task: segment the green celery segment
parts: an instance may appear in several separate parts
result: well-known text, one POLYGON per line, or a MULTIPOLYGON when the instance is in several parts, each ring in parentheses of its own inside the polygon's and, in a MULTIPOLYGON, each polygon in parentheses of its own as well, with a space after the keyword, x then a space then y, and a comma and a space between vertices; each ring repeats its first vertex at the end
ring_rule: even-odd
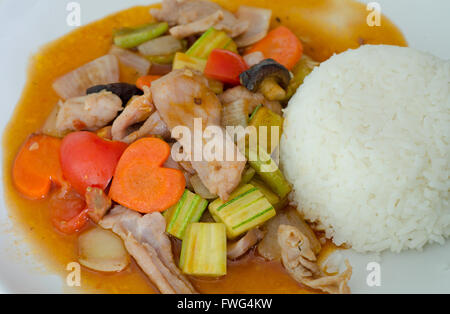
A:
POLYGON ((179 267, 184 274, 196 276, 217 277, 226 275, 227 271, 227 242, 225 225, 221 223, 193 223, 188 226, 183 240, 179 267))
POLYGON ((208 204, 208 201, 204 200, 199 196, 193 193, 186 189, 182 197, 177 204, 172 207, 163 213, 167 221, 167 226, 166 231, 173 236, 179 239, 183 239, 187 226, 191 223, 200 221, 200 219, 208 204))
POLYGON ((259 153, 251 149, 246 149, 246 156, 248 160, 251 167, 255 169, 257 174, 268 187, 280 197, 280 199, 285 199, 292 189, 290 184, 285 178, 283 174, 275 162, 265 150, 259 147, 259 153))
POLYGON ((267 151, 272 153, 279 144, 281 138, 283 125, 284 121, 283 117, 275 113, 266 107, 262 106, 254 113, 250 119, 249 125, 255 127, 257 132, 258 138, 258 145, 267 151), (260 133, 265 131, 265 134, 260 133), (272 145, 272 140, 275 142, 272 145))
POLYGON ((258 188, 250 184, 247 184, 240 187, 234 192, 230 196, 229 200, 225 202, 220 199, 216 200, 209 205, 209 210, 214 219, 218 222, 224 223, 227 230, 227 236, 229 239, 233 239, 253 228, 257 227, 276 215, 276 211, 272 205, 258 188))
POLYGON ((158 37, 162 35, 168 31, 169 27, 167 23, 163 22, 164 23, 155 23, 147 24, 143 26, 136 28, 124 28, 118 31, 114 35, 114 44, 119 47, 127 49, 134 48, 150 40, 158 37))
POLYGON ((186 53, 189 56, 204 59, 208 59, 209 56, 214 49, 224 49, 232 51, 237 53, 237 46, 232 39, 223 31, 218 31, 212 27, 202 35, 192 46, 186 53))

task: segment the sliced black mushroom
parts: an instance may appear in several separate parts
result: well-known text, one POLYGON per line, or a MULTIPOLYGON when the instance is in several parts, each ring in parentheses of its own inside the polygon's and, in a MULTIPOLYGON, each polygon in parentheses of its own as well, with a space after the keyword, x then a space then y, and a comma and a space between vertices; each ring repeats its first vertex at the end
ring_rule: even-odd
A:
POLYGON ((111 92, 121 98, 124 105, 126 105, 133 96, 138 96, 143 95, 143 91, 136 87, 136 85, 125 83, 112 83, 114 84, 100 85, 94 86, 87 89, 87 94, 99 93, 104 90, 111 92))
POLYGON ((283 100, 286 96, 286 90, 292 78, 291 74, 287 68, 272 59, 266 59, 241 74, 240 78, 242 85, 252 92, 261 92, 268 100, 283 100))

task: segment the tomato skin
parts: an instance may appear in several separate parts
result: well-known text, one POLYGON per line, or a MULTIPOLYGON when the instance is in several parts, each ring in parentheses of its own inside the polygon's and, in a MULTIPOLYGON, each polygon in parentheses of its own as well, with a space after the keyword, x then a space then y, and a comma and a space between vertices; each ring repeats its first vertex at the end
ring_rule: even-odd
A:
POLYGON ((79 194, 84 195, 88 187, 96 187, 105 190, 111 180, 118 162, 121 156, 127 147, 127 144, 120 142, 106 141, 95 134, 90 132, 76 132, 68 135, 63 139, 60 150, 60 158, 62 171, 64 177, 79 194))
POLYGON ((72 234, 78 232, 85 226, 89 219, 87 205, 83 198, 73 190, 67 191, 59 191, 52 196, 50 200, 50 209, 51 221, 54 227, 59 231, 65 234, 72 234))
POLYGON ((204 73, 208 77, 218 80, 222 82, 227 83, 234 85, 239 85, 240 83, 239 75, 243 72, 247 71, 249 67, 241 56, 233 52, 227 50, 219 49, 214 49, 209 56, 207 64, 204 73))

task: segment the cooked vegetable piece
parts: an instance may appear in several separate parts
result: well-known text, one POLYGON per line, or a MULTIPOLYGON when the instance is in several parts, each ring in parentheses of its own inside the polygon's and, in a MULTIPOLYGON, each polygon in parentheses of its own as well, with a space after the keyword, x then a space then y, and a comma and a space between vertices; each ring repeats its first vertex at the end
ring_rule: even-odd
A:
POLYGON ((254 168, 259 176, 267 185, 270 189, 274 192, 283 200, 290 192, 292 188, 278 167, 275 162, 264 150, 265 149, 259 148, 259 154, 250 148, 246 152, 246 156, 248 160, 250 165, 254 168))
POLYGON ((221 82, 220 81, 209 78, 207 78, 208 80, 208 85, 211 90, 216 94, 219 95, 223 93, 224 89, 224 84, 221 82))
POLYGON ((279 203, 280 203, 280 198, 273 192, 258 178, 253 178, 250 182, 250 184, 254 186, 260 190, 261 192, 266 198, 274 207, 279 203))
POLYGON ((66 99, 66 100, 75 97, 84 96, 89 87, 101 84, 109 84, 119 82, 119 73, 120 75, 118 57, 111 55, 105 55, 76 69, 57 79, 53 84, 53 88, 61 98, 66 99))
POLYGON ((176 52, 175 58, 173 64, 173 70, 183 69, 187 68, 189 69, 198 71, 203 73, 205 69, 207 62, 208 61, 199 58, 193 57, 183 53, 178 52, 177 54, 176 52))
POLYGON ((48 115, 47 119, 42 128, 42 132, 43 134, 51 137, 62 138, 68 133, 63 131, 62 131, 57 128, 57 121, 58 113, 60 108, 59 104, 56 104, 50 114, 48 115))
POLYGON ((290 71, 273 59, 266 59, 255 65, 245 72, 241 73, 240 78, 241 83, 248 89, 253 92, 257 92, 259 91, 269 100, 282 100, 286 97, 286 92, 284 89, 288 87, 291 77, 290 71))
POLYGON ((211 28, 201 36, 191 47, 186 53, 188 56, 205 59, 208 59, 211 53, 215 49, 224 49, 232 51, 237 53, 237 47, 232 38, 228 36, 225 32, 211 28))
POLYGON ((256 172, 253 168, 249 167, 247 167, 244 171, 242 177, 240 185, 241 183, 241 185, 249 183, 253 178, 255 176, 256 172))
POLYGON ((78 238, 78 259, 81 265, 93 270, 103 272, 119 272, 125 269, 130 264, 130 259, 121 239, 112 232, 98 227, 94 228, 82 233, 78 238))
POLYGON ((261 40, 267 35, 270 25, 272 15, 272 11, 267 9, 253 7, 247 6, 240 6, 236 14, 236 15, 240 21, 245 21, 249 22, 250 26, 245 32, 235 39, 238 47, 246 47, 256 43, 261 40))
POLYGON ((184 46, 185 46, 181 40, 177 39, 173 36, 167 35, 168 36, 163 36, 149 41, 139 46, 138 49, 141 54, 145 56, 154 56, 167 55, 175 53, 184 50, 184 46))
POLYGON ((116 32, 114 36, 114 44, 120 47, 128 49, 136 47, 150 40, 160 36, 167 32, 169 28, 168 23, 162 22, 164 23, 153 23, 149 24, 136 28, 124 28, 116 32))
POLYGON ((167 55, 146 56, 145 58, 152 63, 161 64, 168 64, 172 65, 173 62, 175 57, 175 53, 165 54, 167 55))
POLYGON ((85 198, 89 217, 96 223, 98 223, 108 211, 112 207, 112 202, 111 198, 107 195, 105 193, 102 189, 90 187, 86 188, 85 198))
POLYGON ((207 77, 218 80, 222 82, 231 84, 236 85, 240 85, 240 74, 248 69, 247 65, 242 57, 236 53, 227 50, 219 49, 214 49, 211 53, 208 59, 204 72, 207 77))
POLYGON ((248 66, 251 67, 260 63, 261 62, 265 59, 264 55, 259 51, 257 51, 252 53, 244 55, 243 57, 248 66))
POLYGON ((208 204, 208 202, 197 195, 193 193, 186 189, 182 197, 177 204, 171 207, 171 208, 164 212, 164 215, 167 221, 168 221, 166 231, 170 234, 177 238, 182 240, 184 236, 187 226, 191 223, 198 222, 200 219, 208 204))
POLYGON ((226 275, 227 271, 227 250, 226 229, 224 224, 220 223, 192 223, 187 228, 182 245, 180 260, 180 268, 184 274, 196 276, 218 277, 226 275))
POLYGON ((281 258, 281 250, 278 241, 278 229, 280 225, 288 225, 296 227, 300 231, 309 239, 313 252, 318 255, 321 250, 321 245, 314 232, 299 214, 295 208, 290 207, 278 213, 276 217, 267 222, 263 227, 266 234, 262 241, 259 244, 257 249, 259 254, 268 260, 275 260, 281 258))
POLYGON ((62 142, 60 152, 61 167, 64 177, 79 194, 84 195, 88 187, 97 187, 103 190, 107 187, 110 182, 120 158, 127 147, 127 144, 120 142, 114 142, 105 140, 93 133, 87 132, 74 132, 65 137, 62 142))
POLYGON ((138 95, 138 96, 143 95, 143 91, 139 89, 136 85, 125 83, 112 83, 114 84, 100 85, 93 86, 87 89, 86 93, 91 94, 98 93, 104 90, 111 92, 119 97, 124 105, 127 104, 132 97, 138 95))
POLYGON ((142 76, 147 74, 151 66, 150 61, 143 57, 126 49, 121 48, 113 45, 108 54, 114 55, 118 58, 121 64, 132 69, 142 76))
POLYGON ((250 120, 249 125, 255 127, 257 131, 258 137, 258 145, 264 149, 268 152, 272 153, 276 149, 279 144, 281 137, 282 133, 282 129, 284 121, 283 117, 273 112, 266 107, 263 106, 258 109, 250 120), (266 132, 267 136, 260 136, 260 132, 266 132), (265 139, 263 138, 267 138, 265 142, 260 142, 265 139))
POLYGON ((14 162, 12 174, 14 184, 18 191, 25 196, 32 199, 40 199, 45 197, 48 193, 51 187, 51 183, 63 184, 63 177, 59 157, 59 152, 61 144, 61 140, 56 138, 45 135, 33 135, 27 141, 20 150, 14 162))
POLYGON ((288 86, 287 91, 286 98, 283 100, 287 101, 293 96, 299 87, 299 86, 303 84, 305 78, 313 71, 315 67, 319 66, 320 63, 313 60, 307 55, 303 55, 299 62, 295 66, 292 71, 293 75, 293 78, 288 86))
POLYGON ((238 240, 234 242, 228 243, 227 248, 227 258, 231 260, 237 259, 245 254, 252 249, 252 247, 256 245, 264 236, 264 232, 263 232, 258 228, 254 228, 249 230, 245 235, 238 240))
POLYGON ((106 140, 112 140, 112 126, 106 126, 106 127, 99 129, 96 133, 96 135, 106 140))
POLYGON ((184 175, 180 170, 164 168, 162 166, 168 158, 171 150, 169 144, 157 138, 144 138, 135 142, 128 147, 122 156, 117 166, 110 190, 110 197, 118 203, 128 208, 142 213, 161 212, 166 210, 176 204, 182 196, 185 190, 186 183, 184 175))
POLYGON ((247 184, 242 186, 232 193, 228 201, 225 202, 220 199, 216 200, 209 205, 209 211, 217 222, 221 222, 225 224, 227 231, 227 235, 229 239, 233 239, 249 230, 262 224, 277 214, 276 213, 274 208, 258 188, 250 184, 247 184))
POLYGON ((214 194, 211 193, 203 183, 200 178, 196 173, 195 175, 191 176, 189 180, 196 194, 197 194, 201 197, 208 200, 218 198, 218 196, 214 194))
POLYGON ((72 234, 78 232, 86 225, 89 220, 88 211, 86 204, 82 197, 72 189, 68 190, 62 189, 52 195, 49 204, 51 221, 54 227, 59 231, 66 234, 72 234))
POLYGON ((280 26, 273 30, 263 39, 251 47, 246 53, 252 53, 256 51, 262 52, 266 58, 270 58, 285 66, 290 71, 300 59, 303 52, 303 47, 300 41, 297 37, 291 30, 284 26, 280 26))
POLYGON ((254 117, 258 111, 263 105, 264 104, 260 104, 257 106, 256 107, 251 114, 248 121, 250 122, 254 117))
POLYGON ((223 105, 222 114, 222 127, 233 126, 241 126, 246 127, 248 122, 248 112, 249 104, 248 100, 242 98, 233 102, 223 105))
POLYGON ((137 87, 141 90, 145 89, 144 88, 144 86, 151 87, 151 83, 156 80, 160 78, 161 78, 161 76, 155 75, 146 75, 148 76, 143 76, 138 79, 136 83, 137 87))
POLYGON ((171 72, 172 70, 172 64, 163 64, 153 63, 148 74, 151 75, 157 75, 162 76, 167 74, 171 72))

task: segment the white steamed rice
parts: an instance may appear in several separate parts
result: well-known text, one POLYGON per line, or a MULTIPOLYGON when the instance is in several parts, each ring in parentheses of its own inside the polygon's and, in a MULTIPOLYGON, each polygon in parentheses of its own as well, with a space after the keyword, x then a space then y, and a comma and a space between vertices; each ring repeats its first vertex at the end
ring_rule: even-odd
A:
POLYGON ((449 182, 450 74, 450 62, 412 49, 389 46, 365 46, 335 56, 325 62, 311 74, 290 102, 285 112, 286 119, 281 145, 281 164, 288 179, 294 186, 293 198, 306 219, 320 222, 325 228, 327 237, 332 237, 337 245, 345 243, 362 252, 378 252, 389 249, 396 252, 406 249, 420 249, 427 243, 436 242, 443 243, 450 234, 449 182))

